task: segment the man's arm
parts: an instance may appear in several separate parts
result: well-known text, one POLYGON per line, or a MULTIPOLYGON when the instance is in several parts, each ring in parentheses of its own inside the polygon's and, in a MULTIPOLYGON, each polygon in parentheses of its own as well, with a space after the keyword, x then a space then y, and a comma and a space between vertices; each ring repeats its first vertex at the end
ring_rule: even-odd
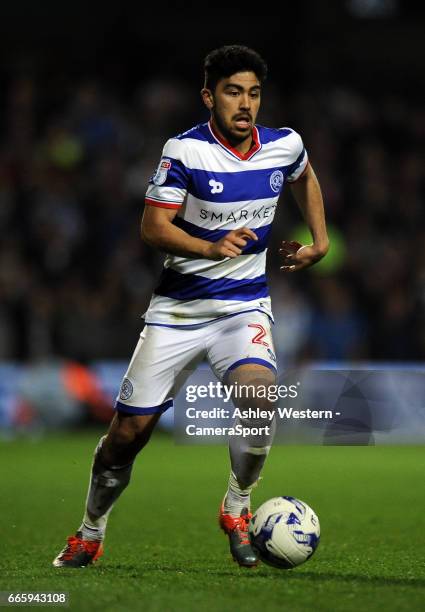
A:
POLYGON ((147 205, 144 211, 141 228, 142 239, 148 244, 168 253, 184 257, 198 258, 198 257, 215 260, 220 260, 227 257, 234 258, 242 253, 242 248, 246 245, 248 240, 257 240, 257 237, 253 231, 246 227, 231 231, 217 242, 212 242, 191 236, 185 231, 173 224, 173 220, 178 210, 147 205))
POLYGON ((281 269, 288 272, 296 271, 314 264, 324 257, 328 251, 329 247, 329 242, 326 229, 323 201, 319 183, 311 165, 308 163, 305 171, 299 179, 290 185, 292 193, 312 234, 313 242, 311 245, 302 245, 295 242, 283 241, 280 251, 283 257, 283 265, 281 269))

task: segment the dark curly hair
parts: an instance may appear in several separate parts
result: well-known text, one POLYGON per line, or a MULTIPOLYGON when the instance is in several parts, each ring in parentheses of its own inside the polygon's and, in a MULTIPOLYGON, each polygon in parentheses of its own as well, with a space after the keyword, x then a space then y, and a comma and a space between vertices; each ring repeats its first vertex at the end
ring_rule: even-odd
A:
POLYGON ((242 45, 226 45, 214 50, 207 55, 204 62, 205 80, 204 86, 213 92, 220 78, 226 78, 238 72, 249 71, 253 71, 261 83, 267 78, 267 65, 260 55, 254 50, 242 45))

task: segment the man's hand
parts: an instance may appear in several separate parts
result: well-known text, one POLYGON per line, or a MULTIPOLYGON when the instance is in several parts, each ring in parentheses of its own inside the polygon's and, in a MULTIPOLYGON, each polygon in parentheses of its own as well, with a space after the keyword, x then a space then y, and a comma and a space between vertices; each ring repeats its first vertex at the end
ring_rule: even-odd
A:
POLYGON ((313 240, 313 244, 307 245, 302 245, 295 241, 283 241, 280 252, 283 257, 283 265, 281 269, 286 272, 292 272, 297 271, 312 265, 320 260, 327 253, 329 246, 329 241, 327 235, 323 202, 320 186, 311 164, 308 163, 304 172, 295 182, 290 183, 291 191, 301 211, 305 221, 309 229, 313 240))
POLYGON ((218 241, 213 243, 210 243, 205 250, 204 256, 209 259, 216 260, 220 260, 227 257, 234 258, 242 253, 242 248, 246 246, 248 240, 258 240, 258 238, 252 230, 246 227, 245 227, 231 231, 218 241))
POLYGON ((296 241, 282 241, 282 245, 279 251, 283 258, 283 265, 279 268, 286 272, 293 272, 310 266, 322 259, 328 250, 328 246, 320 247, 314 245, 303 245, 296 241))

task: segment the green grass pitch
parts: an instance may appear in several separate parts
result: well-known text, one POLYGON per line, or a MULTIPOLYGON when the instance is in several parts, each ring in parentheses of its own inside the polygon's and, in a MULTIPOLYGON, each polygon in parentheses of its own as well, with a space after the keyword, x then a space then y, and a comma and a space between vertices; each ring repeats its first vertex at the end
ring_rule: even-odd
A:
POLYGON ((260 484, 253 496, 254 508, 270 497, 285 494, 296 496, 310 504, 319 515, 322 531, 321 545, 310 561, 295 570, 283 571, 262 565, 250 571, 235 566, 230 557, 225 536, 217 529, 217 511, 227 482, 228 458, 225 446, 176 447, 171 438, 158 433, 138 458, 131 483, 111 513, 104 557, 95 566, 76 570, 52 568, 51 561, 81 520, 91 455, 99 436, 97 432, 54 435, 36 443, 23 440, 0 443, 1 491, 0 591, 67 591, 70 596, 70 609, 81 611, 112 611, 141 610, 242 612, 246 610, 337 611, 412 611, 425 609, 425 449, 416 447, 273 447, 260 484))

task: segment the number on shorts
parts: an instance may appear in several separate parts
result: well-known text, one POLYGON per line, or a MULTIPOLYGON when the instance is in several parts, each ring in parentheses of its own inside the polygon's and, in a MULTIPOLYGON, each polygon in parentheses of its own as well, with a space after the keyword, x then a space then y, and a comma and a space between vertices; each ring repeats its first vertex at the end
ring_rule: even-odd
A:
POLYGON ((252 338, 252 343, 262 345, 266 347, 270 347, 268 343, 262 340, 267 334, 267 332, 265 328, 260 324, 249 324, 248 327, 254 328, 259 330, 257 334, 252 338))

